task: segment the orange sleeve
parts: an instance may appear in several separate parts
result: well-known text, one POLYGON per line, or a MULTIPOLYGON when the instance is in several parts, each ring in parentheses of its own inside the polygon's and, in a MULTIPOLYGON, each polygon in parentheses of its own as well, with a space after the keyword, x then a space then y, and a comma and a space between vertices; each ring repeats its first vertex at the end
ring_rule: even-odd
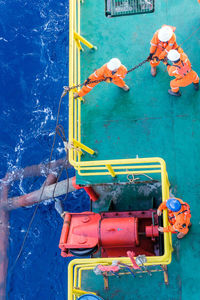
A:
POLYGON ((168 225, 168 226, 163 228, 163 232, 168 232, 175 233, 175 232, 174 228, 170 225, 168 225))
POLYGON ((172 66, 168 66, 167 69, 169 76, 174 76, 178 75, 176 71, 176 67, 172 66))
POLYGON ((189 230, 187 226, 186 228, 181 229, 181 231, 179 228, 179 232, 184 233, 182 234, 187 234, 189 230))
MULTIPOLYGON (((117 83, 120 83, 120 86, 122 86, 126 85, 125 84, 124 80, 123 80, 127 73, 127 70, 125 66, 121 65, 117 72, 113 75, 111 76, 113 80, 111 81, 116 84, 117 83)), ((118 84, 117 85, 119 86, 118 84)))
POLYGON ((151 45, 150 49, 150 53, 155 53, 156 49, 157 49, 158 41, 158 32, 156 32, 153 37, 150 43, 151 45))
POLYGON ((163 201, 165 202, 162 202, 158 208, 161 212, 162 210, 167 208, 166 203, 168 201, 163 201))
POLYGON ((95 72, 90 75, 89 78, 89 79, 93 81, 93 80, 97 80, 105 78, 104 77, 105 65, 102 66, 102 67, 96 70, 95 71, 95 72))
POLYGON ((190 68, 191 66, 191 64, 188 57, 185 53, 181 53, 181 59, 183 62, 188 64, 189 66, 190 68))
POLYGON ((123 65, 120 66, 119 74, 122 80, 123 77, 124 79, 127 73, 127 68, 123 65))

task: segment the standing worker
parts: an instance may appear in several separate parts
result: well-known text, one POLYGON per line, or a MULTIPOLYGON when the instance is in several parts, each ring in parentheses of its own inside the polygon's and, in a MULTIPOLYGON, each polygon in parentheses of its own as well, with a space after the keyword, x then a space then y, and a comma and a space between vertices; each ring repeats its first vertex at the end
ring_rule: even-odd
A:
POLYGON ((125 66, 123 66, 118 58, 112 58, 109 62, 105 64, 100 68, 90 75, 88 79, 86 80, 84 85, 81 90, 77 93, 74 93, 74 99, 85 96, 88 93, 92 90, 94 86, 95 86, 100 82, 89 83, 92 81, 100 80, 105 81, 109 83, 111 82, 121 88, 125 91, 129 91, 129 87, 125 84, 124 79, 127 73, 127 70, 125 66))
POLYGON ((150 55, 148 56, 148 60, 150 60, 151 70, 151 74, 154 78, 156 75, 156 68, 159 64, 161 59, 162 60, 163 60, 171 49, 176 49, 181 52, 183 50, 177 45, 176 41, 176 37, 174 33, 176 27, 169 26, 167 25, 163 25, 160 29, 156 31, 150 43, 151 44, 150 51, 150 55))
POLYGON ((185 53, 180 53, 176 50, 170 50, 167 56, 168 60, 172 62, 173 63, 172 67, 169 63, 166 62, 167 68, 169 75, 170 76, 175 76, 176 78, 170 82, 170 85, 171 89, 167 91, 169 94, 178 97, 182 96, 179 90, 179 87, 184 87, 189 85, 193 83, 194 87, 194 88, 197 92, 199 89, 199 78, 196 72, 192 70, 190 61, 185 53))
POLYGON ((181 199, 175 198, 171 198, 161 203, 157 210, 157 215, 161 217, 162 211, 162 210, 168 208, 168 218, 170 225, 164 228, 162 227, 158 227, 159 232, 165 232, 178 233, 176 238, 182 238, 188 233, 189 229, 187 228, 191 226, 190 217, 191 219, 190 207, 187 203, 182 201, 181 199))

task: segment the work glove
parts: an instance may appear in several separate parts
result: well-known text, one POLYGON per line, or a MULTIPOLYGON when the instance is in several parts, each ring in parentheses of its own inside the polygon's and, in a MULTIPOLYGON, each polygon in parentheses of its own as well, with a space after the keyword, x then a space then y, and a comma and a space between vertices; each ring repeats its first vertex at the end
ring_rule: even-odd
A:
POLYGON ((107 77, 105 81, 108 83, 111 83, 112 82, 112 78, 111 77, 107 77))
POLYGON ((161 60, 166 66, 168 64, 168 60, 167 57, 163 57, 165 58, 161 60))
POLYGON ((84 85, 86 85, 90 83, 91 79, 87 78, 84 83, 84 85))
POLYGON ((158 60, 161 60, 165 58, 167 53, 165 52, 167 51, 162 51, 158 58, 160 59, 158 60))
POLYGON ((170 66, 170 63, 169 65, 168 60, 166 56, 162 61, 166 66, 170 66))
POLYGON ((155 63, 159 61, 159 58, 156 56, 154 56, 152 60, 153 60, 154 64, 155 63))
POLYGON ((152 54, 151 52, 147 58, 148 61, 152 60, 153 56, 153 52, 152 54))

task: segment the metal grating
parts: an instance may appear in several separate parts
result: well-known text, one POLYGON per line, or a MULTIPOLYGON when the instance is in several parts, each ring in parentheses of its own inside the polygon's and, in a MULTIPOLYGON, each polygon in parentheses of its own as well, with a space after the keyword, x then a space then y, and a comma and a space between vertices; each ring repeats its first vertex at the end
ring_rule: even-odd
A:
POLYGON ((110 17, 124 16, 138 14, 150 13, 154 12, 154 0, 105 0, 105 11, 106 17, 110 17))

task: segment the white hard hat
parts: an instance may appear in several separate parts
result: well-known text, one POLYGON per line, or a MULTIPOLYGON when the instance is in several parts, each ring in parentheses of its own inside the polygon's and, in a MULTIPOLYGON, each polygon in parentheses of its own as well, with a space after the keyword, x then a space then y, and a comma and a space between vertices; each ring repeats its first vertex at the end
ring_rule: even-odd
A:
POLYGON ((164 26, 159 30, 158 35, 158 39, 163 42, 165 42, 169 41, 173 34, 173 31, 171 27, 169 26, 164 26))
POLYGON ((168 53, 167 57, 170 61, 175 62, 173 61, 178 61, 180 58, 180 53, 176 50, 170 50, 168 53))
POLYGON ((117 58, 112 58, 107 64, 107 68, 111 71, 113 71, 117 69, 121 66, 121 63, 119 59, 117 58))

